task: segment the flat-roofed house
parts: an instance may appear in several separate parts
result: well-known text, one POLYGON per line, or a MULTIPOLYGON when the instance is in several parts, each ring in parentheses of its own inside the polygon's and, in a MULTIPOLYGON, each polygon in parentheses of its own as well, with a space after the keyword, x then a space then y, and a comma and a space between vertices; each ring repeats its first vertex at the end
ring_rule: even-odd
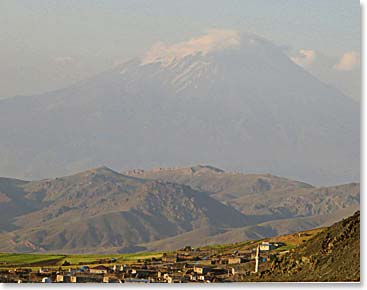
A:
POLYGON ((108 272, 108 267, 101 265, 98 266, 90 268, 90 273, 95 274, 104 274, 108 272))

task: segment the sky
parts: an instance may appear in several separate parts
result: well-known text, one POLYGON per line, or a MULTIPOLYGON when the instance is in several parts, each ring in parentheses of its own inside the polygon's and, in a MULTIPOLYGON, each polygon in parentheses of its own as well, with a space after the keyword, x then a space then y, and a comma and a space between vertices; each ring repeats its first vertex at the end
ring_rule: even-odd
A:
POLYGON ((281 46, 294 62, 303 67, 325 82, 335 86, 355 100, 360 99, 360 49, 361 35, 360 2, 353 0, 325 0, 321 1, 299 0, 188 0, 183 1, 161 0, 150 1, 134 0, 115 1, 109 0, 102 1, 82 0, 75 1, 65 0, 1 0, 0 5, 0 99, 17 95, 29 95, 58 89, 108 69, 131 58, 142 55, 157 42, 172 44, 196 37, 209 29, 225 29, 255 33, 281 46))

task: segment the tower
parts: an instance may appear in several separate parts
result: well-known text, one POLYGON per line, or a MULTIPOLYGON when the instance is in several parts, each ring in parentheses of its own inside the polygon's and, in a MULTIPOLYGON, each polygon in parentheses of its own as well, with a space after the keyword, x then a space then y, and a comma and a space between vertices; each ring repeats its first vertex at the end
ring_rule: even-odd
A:
POLYGON ((257 248, 255 260, 256 264, 255 262, 255 273, 258 273, 259 269, 260 251, 260 245, 258 245, 257 248))

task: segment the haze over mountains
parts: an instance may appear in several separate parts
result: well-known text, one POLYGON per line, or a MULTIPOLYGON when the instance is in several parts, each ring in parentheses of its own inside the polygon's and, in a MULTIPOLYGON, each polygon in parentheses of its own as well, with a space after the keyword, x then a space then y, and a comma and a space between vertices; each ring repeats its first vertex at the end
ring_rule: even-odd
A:
POLYGON ((280 48, 259 37, 230 31, 216 30, 207 35, 174 45, 159 44, 151 49, 144 57, 135 59, 104 73, 64 89, 34 96, 18 97, 0 101, 0 175, 25 179, 36 179, 66 175, 102 164, 124 171, 133 168, 148 168, 158 166, 185 166, 198 163, 213 164, 227 170, 238 170, 245 172, 269 173, 321 185, 340 184, 359 180, 359 105, 335 89, 327 86, 292 62, 280 48))
POLYGON ((332 187, 317 188, 305 183, 266 174, 245 174, 231 173, 209 166, 195 166, 190 168, 164 169, 149 171, 132 170, 123 175, 106 167, 100 167, 69 176, 30 182, 6 178, 0 178, 0 252, 37 252, 110 253, 149 250, 176 249, 189 244, 195 246, 211 243, 233 242, 279 235, 331 224, 359 209, 359 184, 355 183, 332 187))

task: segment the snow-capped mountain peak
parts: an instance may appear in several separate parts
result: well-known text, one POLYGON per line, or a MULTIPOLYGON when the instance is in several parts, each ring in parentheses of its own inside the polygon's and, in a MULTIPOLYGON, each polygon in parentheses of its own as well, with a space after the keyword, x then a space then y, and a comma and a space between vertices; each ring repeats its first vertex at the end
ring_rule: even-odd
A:
POLYGON ((157 43, 143 56, 141 65, 158 62, 165 67, 178 63, 187 56, 199 54, 206 55, 211 52, 233 47, 238 47, 240 44, 240 32, 233 30, 214 29, 208 31, 207 34, 186 41, 171 45, 168 45, 162 42, 157 43))

